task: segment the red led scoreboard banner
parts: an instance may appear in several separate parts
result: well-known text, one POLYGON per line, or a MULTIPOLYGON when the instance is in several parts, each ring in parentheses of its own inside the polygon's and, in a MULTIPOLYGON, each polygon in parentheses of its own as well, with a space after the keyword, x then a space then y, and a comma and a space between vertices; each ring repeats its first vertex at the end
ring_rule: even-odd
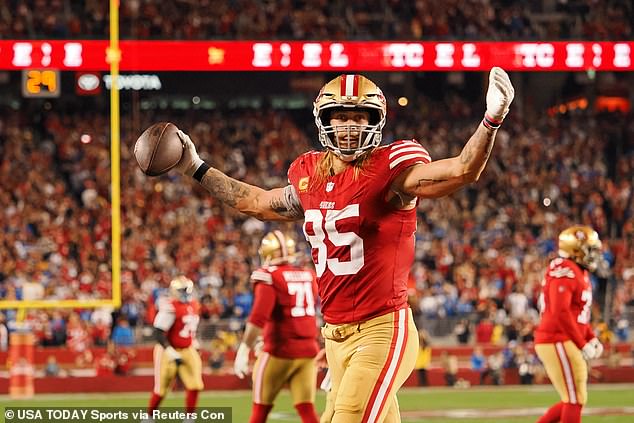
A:
MULTIPOLYGON (((634 42, 371 42, 307 42, 201 41, 128 41, 120 41, 121 55, 120 70, 125 71, 374 71, 485 71, 496 65, 511 71, 580 71, 592 69, 602 71, 634 71, 634 42)), ((0 69, 15 70, 30 68, 50 68, 66 70, 108 70, 107 52, 108 40, 72 40, 64 41, 24 40, 20 41, 2 40, 0 44, 0 69)))

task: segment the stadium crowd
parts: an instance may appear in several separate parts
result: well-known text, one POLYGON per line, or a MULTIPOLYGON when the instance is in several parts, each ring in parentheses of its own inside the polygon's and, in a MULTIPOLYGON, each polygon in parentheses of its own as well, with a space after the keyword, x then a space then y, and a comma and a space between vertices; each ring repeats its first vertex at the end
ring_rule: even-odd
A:
MULTIPOLYGON (((537 315, 537 297, 546 262, 556 253, 556 237, 561 229, 576 222, 593 226, 604 241, 606 257, 612 266, 612 323, 602 325, 626 339, 627 331, 617 331, 628 306, 634 306, 634 196, 631 176, 634 172, 634 126, 629 115, 578 110, 562 115, 545 115, 529 122, 512 116, 500 130, 492 160, 479 183, 441 200, 420 201, 415 260, 410 282, 411 306, 424 323, 449 317, 461 319, 454 329, 458 342, 530 342, 537 315)), ((110 298, 110 180, 108 122, 105 113, 85 111, 50 111, 43 115, 7 110, 0 116, 0 203, 0 299, 110 298)), ((254 300, 247 280, 256 263, 259 238, 272 227, 219 205, 198 186, 172 173, 157 179, 142 175, 131 152, 139 130, 126 118, 122 122, 122 308, 113 316, 108 309, 33 311, 27 314, 41 345, 66 345, 80 354, 92 345, 106 345, 109 339, 122 346, 136 344, 155 313, 153 302, 175 273, 182 272, 198 283, 203 324, 220 325, 231 333, 240 330, 254 300)), ((262 110, 216 110, 209 114, 144 112, 141 128, 161 120, 172 120, 190 133, 207 161, 231 175, 268 187, 283 186, 289 161, 314 145, 309 113, 262 110)), ((436 159, 456 154, 476 121, 468 103, 455 97, 442 107, 424 102, 405 108, 393 108, 383 138, 389 141, 415 135, 436 159)), ((222 339, 238 339, 223 332, 214 342, 227 348, 222 339)), ((308 246, 302 243, 303 261, 310 262, 308 246)), ((287 230, 296 231, 301 240, 301 227, 288 224, 287 230)), ((9 327, 15 319, 15 312, 6 312, 9 327)), ((597 291, 602 280, 594 279, 597 291)))
MULTIPOLYGON (((491 0, 430 0, 411 2, 388 0, 372 0, 349 2, 330 2, 322 0, 269 0, 265 1, 243 0, 229 2, 217 0, 172 0, 159 3, 147 0, 121 1, 120 18, 120 32, 123 39, 287 39, 382 40, 405 39, 445 40, 449 39, 488 40, 584 39, 597 40, 630 40, 633 34, 634 8, 631 2, 623 0, 596 1, 592 0, 563 0, 534 2, 491 0)), ((108 38, 109 2, 94 0, 82 2, 31 0, 9 0, 0 4, 0 38, 108 38)))

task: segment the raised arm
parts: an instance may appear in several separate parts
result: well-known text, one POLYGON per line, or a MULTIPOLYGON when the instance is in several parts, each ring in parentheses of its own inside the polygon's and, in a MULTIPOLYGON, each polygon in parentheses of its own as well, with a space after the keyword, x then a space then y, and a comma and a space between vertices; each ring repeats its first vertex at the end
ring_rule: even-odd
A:
POLYGON ((470 183, 477 181, 485 167, 492 150, 494 144, 496 132, 509 110, 510 105, 514 97, 514 90, 509 78, 505 71, 498 67, 494 67, 491 71, 489 77, 489 84, 486 97, 487 110, 484 118, 474 133, 470 138, 458 156, 408 168, 396 179, 392 187, 394 192, 407 197, 433 198, 445 196, 470 183))
POLYGON ((184 147, 183 157, 176 167, 181 173, 192 177, 196 180, 219 201, 241 212, 261 220, 270 220, 289 221, 303 218, 303 210, 293 186, 289 185, 285 187, 268 190, 242 182, 228 176, 204 162, 198 155, 194 145, 189 136, 181 131, 178 132, 184 147))

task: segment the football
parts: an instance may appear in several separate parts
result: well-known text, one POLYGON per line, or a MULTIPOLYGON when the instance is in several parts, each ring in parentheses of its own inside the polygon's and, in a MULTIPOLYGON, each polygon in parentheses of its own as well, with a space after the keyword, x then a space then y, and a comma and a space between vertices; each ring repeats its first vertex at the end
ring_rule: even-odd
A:
POLYGON ((183 152, 183 147, 180 139, 177 134, 178 128, 173 124, 169 122, 159 122, 146 129, 136 141, 134 149, 134 155, 139 166, 144 173, 149 176, 158 176, 167 172, 175 166, 181 159, 183 152))

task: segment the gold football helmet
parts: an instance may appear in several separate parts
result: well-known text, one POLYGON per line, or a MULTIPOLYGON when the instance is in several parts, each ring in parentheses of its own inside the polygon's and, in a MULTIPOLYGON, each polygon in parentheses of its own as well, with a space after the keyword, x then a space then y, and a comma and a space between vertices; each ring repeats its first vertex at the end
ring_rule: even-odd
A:
POLYGON ((184 303, 190 302, 193 297, 193 293, 194 285, 192 281, 188 278, 184 276, 179 276, 170 281, 170 293, 172 297, 184 303))
POLYGON ((296 244, 293 238, 287 236, 279 230, 275 230, 265 235, 261 242, 258 252, 262 265, 277 265, 290 262, 295 259, 296 249, 296 244))
POLYGON ((363 153, 379 145, 382 138, 382 130, 385 124, 387 107, 386 100, 380 88, 369 79, 361 75, 341 75, 332 80, 322 87, 314 103, 313 113, 319 132, 319 140, 324 147, 330 150, 344 161, 354 161, 363 153), (330 116, 333 110, 342 110, 363 110, 369 112, 370 116, 368 125, 348 125, 343 128, 341 126, 335 127, 330 124, 330 116), (356 146, 346 145, 339 145, 336 134, 341 131, 354 132, 360 132, 359 141, 356 146))
POLYGON ((571 259, 591 271, 595 271, 601 261, 602 245, 598 233, 588 226, 575 225, 564 230, 559 234, 558 242, 559 256, 571 259))

